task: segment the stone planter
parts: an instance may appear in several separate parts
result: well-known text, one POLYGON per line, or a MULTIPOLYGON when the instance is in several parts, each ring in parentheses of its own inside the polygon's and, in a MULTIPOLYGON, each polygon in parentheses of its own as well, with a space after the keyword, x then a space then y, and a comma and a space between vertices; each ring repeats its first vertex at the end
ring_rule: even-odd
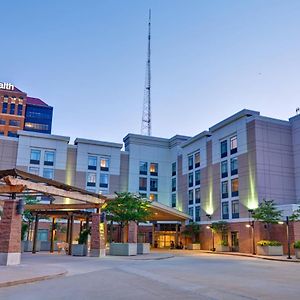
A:
POLYGON ((87 256, 87 245, 85 244, 72 244, 72 255, 75 256, 87 256))
POLYGON ((261 246, 257 245, 257 255, 274 256, 282 256, 283 254, 283 249, 282 245, 280 246, 261 246))
POLYGON ((191 243, 193 244, 188 244, 187 247, 188 250, 200 250, 201 248, 201 247, 200 243, 191 243))
POLYGON ((229 246, 219 245, 216 246, 216 251, 219 252, 229 252, 230 250, 229 246))
POLYGON ((110 255, 117 256, 133 256, 137 255, 137 244, 135 243, 111 243, 110 246, 110 255))
POLYGON ((150 252, 150 243, 137 243, 137 254, 149 254, 150 252))
POLYGON ((300 259, 300 248, 295 248, 295 255, 297 259, 300 259))
MULTIPOLYGON (((40 247, 40 251, 50 251, 51 243, 50 241, 41 241, 40 244, 41 244, 40 247)), ((58 251, 57 244, 55 241, 54 246, 54 251, 58 251)))
MULTIPOLYGON (((22 241, 21 246, 22 252, 32 252, 33 248, 33 242, 31 241, 22 241)), ((37 241, 36 244, 36 250, 37 252, 40 251, 41 245, 41 241, 37 241)))

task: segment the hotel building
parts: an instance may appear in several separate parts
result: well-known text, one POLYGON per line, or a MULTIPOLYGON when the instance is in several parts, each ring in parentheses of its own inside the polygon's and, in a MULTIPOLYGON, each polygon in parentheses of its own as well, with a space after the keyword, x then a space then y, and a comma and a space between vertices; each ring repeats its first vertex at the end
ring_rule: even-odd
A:
MULTIPOLYGON (((286 121, 261 116, 259 112, 244 109, 193 137, 177 135, 169 139, 133 134, 128 134, 121 143, 114 143, 77 138, 72 145, 69 137, 23 131, 18 131, 19 138, 9 137, 0 137, 0 169, 18 168, 44 177, 53 179, 91 191, 106 194, 124 191, 139 193, 153 201, 157 201, 189 214, 192 220, 201 224, 200 240, 202 249, 211 249, 211 231, 205 228, 212 222, 225 221, 229 224, 229 234, 221 239, 227 239, 232 251, 251 252, 251 230, 245 226, 249 223, 249 210, 256 208, 263 199, 273 200, 285 215, 289 215, 300 206, 300 115, 295 116, 286 121)), ((157 238, 160 246, 168 246, 172 237, 173 224, 160 224, 157 238)), ((285 242, 284 228, 274 228, 273 238, 285 242)), ((256 229, 256 240, 266 238, 266 230, 259 224, 256 229)), ((295 226, 292 231, 292 238, 300 239, 300 229, 295 226)), ((215 236, 215 244, 222 238, 215 236)))

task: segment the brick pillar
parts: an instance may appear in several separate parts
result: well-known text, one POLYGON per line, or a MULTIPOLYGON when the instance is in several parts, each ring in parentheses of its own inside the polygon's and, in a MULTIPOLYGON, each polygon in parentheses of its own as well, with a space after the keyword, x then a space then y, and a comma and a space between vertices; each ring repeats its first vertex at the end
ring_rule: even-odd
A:
POLYGON ((138 227, 136 223, 134 222, 129 222, 128 227, 128 243, 137 243, 137 237, 138 227))
POLYGON ((94 213, 92 214, 91 235, 91 247, 90 256, 97 257, 101 257, 105 256, 105 236, 104 223, 100 223, 100 210, 99 213, 94 213))
POLYGON ((16 214, 17 201, 11 200, 4 200, 3 207, 3 213, 0 222, 0 265, 15 265, 20 264, 21 256, 21 215, 16 214))

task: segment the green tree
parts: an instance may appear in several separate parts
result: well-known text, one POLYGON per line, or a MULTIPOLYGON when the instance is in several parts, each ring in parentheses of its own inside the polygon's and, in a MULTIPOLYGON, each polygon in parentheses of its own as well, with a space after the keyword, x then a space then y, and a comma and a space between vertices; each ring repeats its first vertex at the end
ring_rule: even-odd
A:
POLYGON ((224 221, 219 221, 217 222, 213 222, 211 225, 211 230, 215 233, 221 234, 221 245, 227 246, 228 244, 228 234, 229 226, 228 222, 224 221))
POLYGON ((107 219, 119 224, 121 228, 121 236, 120 238, 123 242, 123 229, 127 226, 129 222, 134 222, 138 225, 141 222, 146 222, 151 213, 149 209, 149 202, 140 196, 132 193, 126 192, 121 193, 116 193, 117 197, 113 200, 109 201, 103 211, 107 212, 107 219))
POLYGON ((282 218, 282 211, 278 210, 275 205, 273 200, 268 200, 264 199, 254 211, 252 217, 253 215, 254 220, 264 222, 268 231, 269 239, 270 237, 270 225, 273 224, 277 224, 282 218))
POLYGON ((292 215, 289 217, 290 221, 299 221, 300 219, 300 206, 298 209, 294 211, 292 215))
POLYGON ((200 225, 194 222, 190 222, 190 223, 186 225, 184 230, 182 232, 183 235, 189 237, 191 237, 192 241, 192 243, 196 243, 199 242, 200 226, 200 225))
MULTIPOLYGON (((27 226, 22 227, 23 229, 22 236, 25 240, 25 227, 27 230, 27 240, 29 240, 29 233, 31 228, 34 221, 34 215, 28 210, 24 210, 22 217, 22 222, 26 224, 27 226)), ((25 204, 26 205, 36 204, 40 201, 35 198, 31 196, 26 196, 24 200, 25 204)))

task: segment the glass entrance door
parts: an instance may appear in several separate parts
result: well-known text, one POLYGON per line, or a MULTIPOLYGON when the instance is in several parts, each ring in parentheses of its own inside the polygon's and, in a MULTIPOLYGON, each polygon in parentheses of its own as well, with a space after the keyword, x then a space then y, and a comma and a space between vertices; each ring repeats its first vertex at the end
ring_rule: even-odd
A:
POLYGON ((231 232, 231 250, 234 252, 238 252, 239 250, 239 236, 238 232, 231 232))

